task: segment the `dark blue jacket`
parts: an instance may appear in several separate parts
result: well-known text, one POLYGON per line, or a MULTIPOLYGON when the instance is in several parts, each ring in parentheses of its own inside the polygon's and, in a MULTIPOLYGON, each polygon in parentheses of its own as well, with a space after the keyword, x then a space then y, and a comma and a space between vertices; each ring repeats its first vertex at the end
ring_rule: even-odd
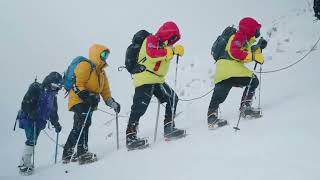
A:
POLYGON ((37 129, 45 129, 46 125, 48 119, 54 127, 56 125, 59 119, 57 112, 58 111, 57 102, 57 92, 43 87, 40 83, 34 82, 30 86, 26 94, 23 99, 21 107, 21 111, 18 116, 19 122, 19 127, 23 129, 33 127, 33 124, 35 121, 37 129))

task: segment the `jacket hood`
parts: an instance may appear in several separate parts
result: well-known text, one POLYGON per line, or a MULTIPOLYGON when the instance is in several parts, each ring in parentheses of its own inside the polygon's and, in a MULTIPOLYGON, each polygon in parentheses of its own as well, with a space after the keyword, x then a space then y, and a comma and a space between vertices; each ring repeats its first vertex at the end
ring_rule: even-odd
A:
POLYGON ((94 63, 97 68, 97 69, 101 69, 105 67, 106 65, 107 67, 107 63, 105 63, 101 60, 100 55, 102 52, 102 51, 106 50, 110 52, 110 50, 105 46, 99 44, 95 44, 91 46, 89 50, 89 59, 94 63))
POLYGON ((254 36, 255 36, 256 31, 261 28, 261 24, 259 24, 255 19, 248 17, 244 17, 246 18, 241 19, 239 23, 239 30, 240 32, 245 34, 247 36, 247 40, 248 40, 254 36))
POLYGON ((159 41, 164 42, 170 40, 168 39, 175 35, 178 37, 168 45, 172 45, 176 43, 181 37, 180 32, 178 27, 174 22, 170 21, 169 22, 165 22, 159 29, 157 33, 155 35, 161 40, 159 41))
POLYGON ((51 72, 50 74, 45 77, 42 83, 43 87, 48 88, 51 86, 51 83, 60 84, 62 85, 63 84, 63 80, 61 74, 60 74, 57 72, 51 72))

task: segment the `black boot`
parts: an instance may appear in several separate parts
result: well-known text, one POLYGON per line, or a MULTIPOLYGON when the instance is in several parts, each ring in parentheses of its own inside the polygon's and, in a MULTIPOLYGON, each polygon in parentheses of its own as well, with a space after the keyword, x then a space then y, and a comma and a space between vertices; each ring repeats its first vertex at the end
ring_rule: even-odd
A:
POLYGON ((175 128, 175 123, 173 121, 165 119, 164 124, 165 122, 164 127, 164 136, 166 140, 177 139, 183 137, 187 136, 186 135, 186 130, 182 129, 175 128))
POLYGON ((88 152, 85 153, 79 156, 78 157, 78 161, 79 165, 92 163, 98 161, 97 155, 94 153, 92 153, 88 151, 88 152))
POLYGON ((71 149, 64 148, 62 158, 62 162, 63 164, 67 164, 70 163, 71 159, 71 157, 72 157, 74 160, 75 155, 76 157, 76 153, 73 155, 73 152, 74 154, 73 148, 71 149), (73 157, 72 156, 72 155, 74 156, 73 157))
POLYGON ((128 127, 126 131, 126 146, 128 150, 142 149, 148 147, 149 145, 147 139, 141 139, 136 136, 137 135, 136 126, 133 125, 133 126, 128 125, 128 127))
POLYGON ((214 109, 216 110, 209 110, 208 113, 208 120, 207 118, 208 123, 208 127, 209 129, 213 129, 224 126, 228 124, 227 120, 219 119, 218 116, 218 109, 214 109))
POLYGON ((261 110, 260 108, 254 108, 249 105, 249 106, 244 105, 242 106, 241 106, 240 110, 241 116, 245 118, 247 117, 258 118, 262 117, 261 110))

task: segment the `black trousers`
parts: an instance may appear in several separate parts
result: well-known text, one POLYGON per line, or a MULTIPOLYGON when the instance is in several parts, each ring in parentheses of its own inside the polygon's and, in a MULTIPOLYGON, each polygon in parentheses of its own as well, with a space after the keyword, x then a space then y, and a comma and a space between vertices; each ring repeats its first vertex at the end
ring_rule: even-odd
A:
POLYGON ((173 123, 172 118, 172 107, 174 106, 174 116, 175 114, 178 101, 178 95, 165 83, 162 84, 149 84, 145 85, 135 88, 135 93, 133 99, 133 104, 131 108, 131 112, 128 124, 128 127, 134 127, 138 126, 140 117, 143 116, 146 111, 152 97, 154 95, 158 98, 161 103, 166 103, 165 117, 164 124, 165 126, 170 125, 173 123), (173 103, 173 97, 174 99, 174 105, 173 103))
POLYGON ((251 77, 234 77, 224 80, 220 82, 215 85, 211 100, 209 107, 208 114, 211 114, 212 112, 217 110, 219 106, 219 104, 223 103, 227 97, 232 87, 246 87, 244 91, 242 96, 241 103, 245 103, 246 105, 250 105, 255 92, 255 89, 259 86, 259 82, 258 78, 254 75, 251 83, 247 98, 245 98, 248 90, 248 87, 251 77))
POLYGON ((77 155, 79 156, 87 152, 88 150, 88 141, 89 127, 91 126, 91 122, 92 112, 93 111, 89 112, 88 118, 84 126, 84 123, 85 119, 89 110, 89 106, 87 104, 81 103, 76 105, 71 109, 74 113, 74 120, 73 127, 69 135, 66 143, 65 144, 63 153, 63 157, 66 157, 72 155, 73 151, 81 131, 83 124, 84 128, 79 141, 77 148, 77 155))

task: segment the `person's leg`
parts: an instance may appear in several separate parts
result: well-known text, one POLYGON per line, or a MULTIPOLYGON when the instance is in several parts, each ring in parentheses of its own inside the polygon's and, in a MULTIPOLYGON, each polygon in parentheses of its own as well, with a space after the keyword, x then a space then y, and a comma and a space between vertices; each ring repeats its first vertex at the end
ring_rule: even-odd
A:
POLYGON ((246 86, 241 99, 240 108, 241 114, 242 116, 246 116, 248 115, 254 117, 261 117, 261 114, 260 109, 256 109, 251 106, 252 104, 252 100, 255 93, 255 91, 259 84, 259 81, 255 74, 251 80, 251 77, 243 77, 233 78, 233 84, 237 84, 237 86, 241 86, 242 87, 246 86))
POLYGON ((235 77, 230 79, 234 87, 235 86, 242 87, 246 87, 243 93, 241 100, 241 106, 243 105, 247 106, 251 106, 253 97, 255 93, 255 91, 259 84, 259 81, 256 75, 253 75, 252 81, 251 78, 252 77, 235 77), (250 80, 251 81, 251 85, 250 82, 250 80))
MULTIPOLYGON (((80 132, 84 123, 86 116, 88 112, 89 107, 87 105, 83 104, 77 104, 79 105, 75 105, 72 109, 74 112, 74 122, 73 127, 69 135, 64 147, 63 154, 63 160, 70 160, 72 155, 74 151, 74 148, 76 144, 80 134, 80 132)), ((82 133, 77 147, 79 152, 77 152, 77 156, 81 155, 78 153, 84 153, 83 145, 84 143, 84 137, 83 133, 82 133)), ((87 122, 91 123, 91 118, 92 114, 93 113, 89 112, 90 113, 88 117, 87 122)))
POLYGON ((225 80, 216 84, 214 88, 214 89, 209 106, 207 116, 209 121, 209 118, 213 118, 214 120, 218 118, 218 109, 220 104, 224 102, 228 95, 232 87, 232 84, 229 79, 225 80))
POLYGON ((27 127, 23 130, 25 130, 26 140, 22 155, 21 160, 19 167, 25 167, 32 168, 33 166, 32 162, 33 148, 34 144, 35 146, 34 135, 34 131, 33 127, 27 127))
POLYGON ((154 95, 159 99, 160 103, 166 103, 165 115, 164 120, 164 127, 168 126, 174 126, 174 122, 172 118, 176 113, 176 109, 179 99, 177 95, 174 91, 168 84, 164 83, 162 84, 157 84, 155 87, 154 91, 154 95), (175 112, 172 112, 173 111, 175 112), (173 125, 172 124, 173 122, 173 125))
POLYGON ((146 111, 152 97, 153 93, 153 85, 149 84, 151 85, 145 85, 135 88, 135 93, 133 99, 133 104, 131 107, 131 112, 128 123, 126 131, 126 142, 129 146, 132 142, 136 142, 138 140, 136 134, 137 136, 137 125, 138 127, 140 117, 143 116, 146 111))
POLYGON ((186 131, 182 129, 175 128, 174 116, 175 116, 177 104, 179 99, 177 95, 174 91, 168 84, 164 83, 162 84, 157 84, 154 89, 154 95, 159 99, 160 103, 166 103, 166 108, 164 120, 164 137, 167 138, 178 138, 184 136, 186 133, 186 131))

